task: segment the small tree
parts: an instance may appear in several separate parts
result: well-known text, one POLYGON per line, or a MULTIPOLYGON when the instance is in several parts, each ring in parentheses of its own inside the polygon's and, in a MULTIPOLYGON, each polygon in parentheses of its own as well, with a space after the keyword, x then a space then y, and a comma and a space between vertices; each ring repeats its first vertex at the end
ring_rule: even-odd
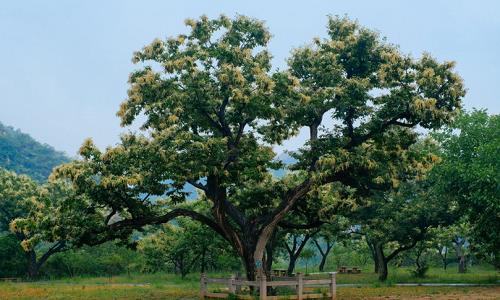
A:
POLYGON ((438 227, 430 231, 430 243, 437 253, 440 258, 444 270, 446 270, 449 263, 449 259, 448 255, 452 246, 452 235, 449 227, 438 227))
POLYGON ((295 232, 287 234, 284 244, 286 249, 288 253, 289 261, 287 271, 288 275, 291 276, 293 275, 297 260, 301 255, 303 251, 307 249, 306 246, 308 242, 319 230, 314 230, 312 231, 307 231, 303 233, 295 232))
POLYGON ((318 267, 320 272, 323 272, 329 254, 338 239, 346 235, 348 225, 349 225, 348 221, 344 218, 338 217, 335 222, 322 224, 319 233, 312 239, 321 257, 320 263, 318 267))
POLYGON ((384 200, 375 201, 372 205, 360 209, 358 217, 362 225, 356 230, 365 235, 367 242, 373 253, 377 273, 381 281, 387 280, 388 272, 388 263, 404 251, 412 249, 419 243, 428 239, 430 230, 435 227, 452 224, 455 220, 454 212, 452 204, 446 202, 432 191, 425 182, 409 182, 401 184, 393 193, 386 195, 384 200))
POLYGON ((414 277, 420 278, 424 278, 429 268, 427 260, 425 255, 429 248, 429 244, 425 241, 420 241, 415 248, 414 255, 415 253, 415 269, 411 271, 414 277))
POLYGON ((315 252, 310 248, 306 248, 301 252, 300 257, 305 261, 306 269, 306 274, 308 274, 308 264, 310 260, 310 259, 314 258, 315 254, 315 252))

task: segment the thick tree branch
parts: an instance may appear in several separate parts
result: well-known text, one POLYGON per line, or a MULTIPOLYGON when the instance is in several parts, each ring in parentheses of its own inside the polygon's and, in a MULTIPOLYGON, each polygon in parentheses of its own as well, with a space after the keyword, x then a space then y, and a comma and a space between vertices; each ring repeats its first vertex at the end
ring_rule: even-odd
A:
POLYGON ((406 111, 386 121, 381 123, 380 125, 373 129, 365 135, 356 136, 352 136, 351 141, 347 144, 347 148, 352 148, 357 146, 372 138, 376 135, 382 133, 392 125, 396 125, 404 127, 411 128, 417 125, 417 123, 404 123, 398 120, 406 118, 409 115, 406 111))
POLYGON ((42 266, 46 261, 49 257, 56 253, 63 251, 66 245, 66 242, 64 241, 59 241, 57 242, 43 254, 37 262, 38 267, 42 266))
POLYGON ((322 248, 318 242, 317 239, 313 239, 313 241, 319 251, 322 257, 323 256, 325 255, 322 248))
POLYGON ((187 182, 196 188, 197 188, 201 190, 206 191, 207 187, 204 185, 193 180, 188 180, 187 182))
POLYGON ((200 222, 208 226, 218 233, 222 236, 227 238, 226 236, 218 224, 208 217, 192 210, 180 208, 177 208, 163 215, 159 216, 154 216, 146 217, 138 219, 128 219, 116 222, 108 226, 108 230, 115 231, 125 229, 138 229, 146 225, 164 224, 180 216, 187 217, 200 222))
POLYGON ((417 245, 418 241, 416 238, 412 243, 408 245, 402 246, 393 251, 391 254, 386 257, 386 260, 389 261, 393 259, 396 256, 403 251, 405 251, 411 249, 417 245))
POLYGON ((111 218, 115 215, 116 211, 114 208, 112 210, 107 217, 106 216, 105 223, 103 224, 108 225, 109 222, 111 218))

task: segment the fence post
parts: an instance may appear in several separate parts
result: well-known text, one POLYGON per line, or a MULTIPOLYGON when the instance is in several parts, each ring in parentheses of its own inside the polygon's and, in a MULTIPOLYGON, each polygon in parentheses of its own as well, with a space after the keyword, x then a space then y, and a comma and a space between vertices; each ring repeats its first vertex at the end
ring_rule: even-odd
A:
POLYGON ((330 275, 330 291, 331 299, 334 300, 336 299, 336 272, 331 272, 330 275))
MULTIPOLYGON (((241 291, 241 285, 236 285, 236 294, 239 294, 241 291)), ((237 272, 236 276, 236 280, 241 280, 241 276, 240 272, 237 272)))
POLYGON ((297 281, 298 279, 297 288, 297 298, 298 300, 302 300, 303 298, 303 274, 299 272, 297 274, 297 281))
POLYGON ((264 272, 262 272, 260 276, 260 280, 259 291, 260 295, 259 299, 262 300, 267 300, 267 285, 266 276, 264 272))
POLYGON ((235 283, 236 276, 234 274, 232 275, 231 276, 229 280, 229 292, 233 294, 237 293, 236 292, 236 288, 235 283))
POLYGON ((200 299, 204 300, 206 298, 207 290, 207 284, 206 275, 205 273, 201 273, 200 286, 200 299))

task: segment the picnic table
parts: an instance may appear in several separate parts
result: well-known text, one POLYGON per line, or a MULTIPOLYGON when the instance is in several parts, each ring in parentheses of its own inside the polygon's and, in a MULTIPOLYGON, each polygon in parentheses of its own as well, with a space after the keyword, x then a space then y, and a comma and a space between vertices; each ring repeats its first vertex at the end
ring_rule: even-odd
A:
POLYGON ((286 277, 287 275, 287 270, 285 269, 273 269, 272 271, 272 275, 276 277, 286 277))
POLYGON ((359 267, 355 266, 351 267, 346 266, 342 266, 338 269, 338 273, 345 274, 357 274, 361 273, 361 269, 359 267))
POLYGON ((21 278, 7 277, 3 278, 0 278, 0 281, 9 282, 17 282, 21 281, 21 278))

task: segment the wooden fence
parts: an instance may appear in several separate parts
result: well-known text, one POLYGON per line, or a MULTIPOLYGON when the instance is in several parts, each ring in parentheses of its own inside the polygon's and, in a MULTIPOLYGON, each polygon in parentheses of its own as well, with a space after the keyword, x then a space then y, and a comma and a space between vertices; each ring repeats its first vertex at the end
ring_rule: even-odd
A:
POLYGON ((299 273, 295 277, 283 278, 273 278, 269 282, 265 276, 258 277, 256 281, 251 281, 239 279, 234 274, 230 279, 216 278, 207 278, 205 274, 201 274, 201 286, 200 299, 210 299, 217 298, 222 299, 230 297, 230 295, 239 299, 257 299, 254 295, 242 294, 242 287, 249 287, 250 290, 258 291, 258 299, 262 300, 299 299, 297 300, 308 299, 336 299, 336 272, 332 272, 327 279, 310 279, 304 278, 303 274, 299 273), (268 287, 285 287, 288 286, 295 290, 295 295, 287 295, 267 296, 268 287), (220 291, 216 292, 209 292, 208 287, 209 283, 221 284, 227 287, 227 292, 220 291), (314 287, 318 288, 325 287, 329 290, 327 293, 305 293, 306 288, 314 287))

